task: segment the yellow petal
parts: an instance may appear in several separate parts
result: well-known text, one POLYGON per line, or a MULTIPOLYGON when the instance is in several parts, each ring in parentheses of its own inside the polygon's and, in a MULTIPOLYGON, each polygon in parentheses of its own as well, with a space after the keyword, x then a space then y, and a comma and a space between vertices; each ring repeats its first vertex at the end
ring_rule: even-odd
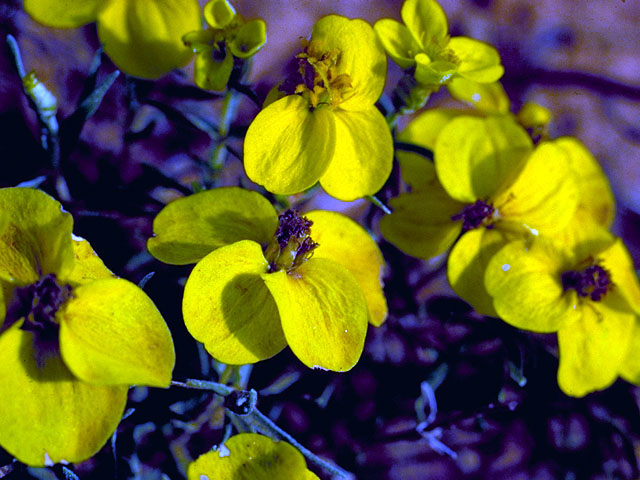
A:
POLYGON ((369 322, 375 326, 381 325, 387 317, 387 306, 383 291, 384 260, 376 243, 365 229, 348 217, 335 212, 317 210, 303 215, 314 223, 311 228, 311 238, 320 245, 313 252, 314 258, 328 258, 340 264, 350 271, 360 286, 367 301, 369 312, 369 322))
POLYGON ((416 40, 423 48, 433 43, 439 43, 448 33, 448 28, 447 19, 444 11, 440 5, 434 0, 406 0, 403 5, 401 11, 401 16, 405 24, 411 32, 416 40))
POLYGON ((320 107, 311 112, 305 99, 297 95, 289 95, 271 104, 259 113, 249 127, 244 142, 244 164, 247 175, 251 180, 273 193, 287 195, 301 192, 315 184, 327 168, 333 156, 336 142, 336 130, 334 116, 330 108, 320 107))
POLYGON ((311 41, 318 41, 323 52, 328 52, 335 49, 339 50, 339 59, 337 64, 336 76, 342 74, 348 75, 352 88, 343 93, 343 100, 340 104, 341 109, 352 110, 361 110, 371 106, 379 99, 384 87, 387 69, 385 52, 372 27, 362 19, 350 19, 337 15, 329 15, 322 18, 314 24, 311 41))
POLYGON ((578 209, 585 211, 587 215, 592 217, 597 223, 607 228, 611 227, 615 214, 615 200, 607 177, 597 160, 578 139, 571 137, 562 137, 553 141, 553 144, 560 148, 566 155, 569 163, 569 169, 578 187, 579 195, 578 209))
POLYGON ((225 48, 224 52, 215 52, 213 47, 207 46, 200 52, 196 56, 194 63, 194 82, 201 88, 216 91, 223 91, 226 87, 233 69, 233 56, 228 48, 225 48), (217 59, 218 54, 224 55, 222 59, 217 59))
POLYGON ((390 131, 382 114, 373 105, 360 111, 335 110, 335 119, 336 137, 334 155, 327 169, 320 178, 320 182, 324 190, 332 196, 343 201, 351 201, 366 195, 372 195, 382 187, 390 175, 393 158, 393 142, 390 131))
POLYGON ((561 273, 568 269, 563 257, 551 244, 538 238, 530 247, 523 241, 515 241, 508 244, 494 255, 488 263, 484 279, 486 289, 493 298, 493 303, 499 317, 515 327, 536 332, 554 332, 577 320, 579 303, 577 295, 572 291, 564 292, 561 283, 561 273))
POLYGON ((243 240, 216 250, 208 255, 195 266, 185 285, 183 303, 183 314, 186 327, 194 338, 203 343, 208 352, 215 358, 224 363, 241 365, 267 359, 281 351, 286 345, 277 308, 272 296, 260 276, 268 269, 268 263, 264 258, 259 244, 249 240, 243 240))
POLYGON ((29 188, 0 188, 0 210, 4 211, 9 219, 9 223, 0 235, 0 278, 12 283, 23 285, 33 283, 42 276, 51 273, 60 274, 73 268, 74 257, 71 236, 73 221, 70 214, 62 210, 60 203, 42 191, 29 188))
POLYGON ((93 281, 72 290, 72 296, 57 313, 56 318, 60 323, 59 341, 62 358, 75 376, 89 383, 105 385, 128 385, 137 384, 166 387, 170 384, 175 357, 171 335, 161 315, 149 297, 136 285, 123 279, 113 278, 93 281))
POLYGON ((37 21, 41 24, 56 28, 77 27, 95 21, 98 12, 105 2, 104 0, 24 0, 23 5, 26 12, 37 21))
POLYGON ((245 59, 250 57, 256 53, 266 42, 267 38, 266 23, 261 19, 254 19, 241 26, 234 37, 229 43, 229 47, 234 56, 245 59))
POLYGON ((176 264, 195 263, 215 249, 243 240, 252 240, 263 245, 269 243, 277 227, 277 214, 271 203, 258 193, 236 187, 221 187, 178 199, 168 204, 156 217, 153 224, 154 236, 148 240, 148 248, 152 255, 165 263, 176 264))
POLYGON ((148 0, 144 1, 110 0, 98 14, 98 34, 106 52, 120 69, 131 75, 152 79, 160 77, 175 68, 184 66, 191 58, 193 52, 182 42, 182 36, 201 27, 200 7, 197 0, 148 0))
POLYGON ((464 205, 450 198, 444 191, 441 186, 437 185, 430 189, 414 193, 404 194, 390 200, 393 213, 382 218, 380 224, 380 229, 383 236, 401 250, 410 255, 424 259, 429 259, 445 252, 453 243, 460 233, 461 229, 461 223, 452 221, 451 216, 461 211, 464 205))
POLYGON ((415 55, 421 51, 421 47, 416 41, 411 33, 406 26, 392 19, 385 18, 377 21, 374 25, 374 29, 384 48, 388 55, 403 69, 409 68, 415 64, 415 55))
POLYGON ((89 242, 79 237, 73 236, 73 251, 75 259, 73 269, 61 276, 60 283, 74 286, 94 281, 100 279, 112 278, 114 275, 104 264, 90 245, 89 242))
POLYGON ((447 47, 452 50, 460 63, 457 68, 457 73, 463 77, 477 82, 486 83, 494 82, 500 79, 504 72, 504 69, 500 63, 500 57, 496 49, 488 44, 468 37, 454 37, 448 42, 447 47))
POLYGON ((597 255, 597 259, 600 260, 602 265, 610 274, 616 290, 624 297, 632 309, 640 315, 640 284, 638 280, 638 276, 634 267, 633 261, 627 249, 621 239, 618 238, 606 249, 602 251, 597 255))
POLYGON ((439 180, 450 196, 465 203, 472 203, 479 199, 485 199, 495 194, 500 186, 518 170, 525 156, 531 150, 531 141, 527 133, 509 117, 503 116, 489 117, 485 119, 466 116, 453 119, 443 127, 438 136, 435 148, 435 165, 439 180))
POLYGON ((629 311, 625 300, 614 291, 610 292, 599 302, 585 301, 581 308, 581 318, 558 331, 558 341, 560 360, 558 375, 558 385, 568 396, 580 397, 596 390, 604 389, 613 383, 617 377, 628 350, 636 317, 629 311))
POLYGON ((637 385, 640 385, 640 355, 637 354, 640 352, 640 319, 636 316, 630 337, 631 337, 628 349, 620 368, 620 375, 626 380, 637 385))
POLYGON ((502 219, 514 224, 523 225, 528 229, 532 229, 542 234, 549 234, 560 231, 568 225, 576 212, 578 197, 576 184, 568 166, 567 158, 563 151, 550 142, 546 142, 538 145, 515 180, 505 185, 495 197, 494 205, 502 219))
POLYGON ((283 330, 291 350, 307 367, 338 371, 348 371, 357 363, 362 351, 368 322, 368 312, 366 300, 359 285, 351 273, 339 264, 326 258, 312 258, 289 274, 284 271, 261 275, 278 305, 283 330))
POLYGON ((203 9, 203 15, 208 25, 216 29, 222 29, 230 24, 236 16, 236 12, 233 6, 226 0, 211 0, 206 3, 203 9))
POLYGON ((450 94, 458 100, 469 103, 475 108, 484 113, 491 114, 508 114, 510 110, 510 103, 505 91, 500 82, 481 83, 462 77, 455 77, 447 84, 447 88, 450 94))
POLYGON ((497 316, 491 297, 484 286, 484 278, 487 265, 495 253, 505 244, 506 240, 502 233, 494 229, 487 229, 481 227, 464 233, 454 246, 448 258, 447 274, 449 282, 456 293, 463 299, 471 304, 476 311, 484 315, 497 316))
POLYGON ((205 453, 189 465, 187 472, 187 480, 270 480, 279 479, 318 480, 317 476, 307 469, 305 461, 301 453, 291 445, 283 441, 277 442, 268 437, 254 433, 241 433, 230 438, 224 443, 224 454, 222 449, 205 453))
POLYGON ((100 449, 113 433, 121 418, 126 401, 128 386, 111 387, 90 385, 75 378, 64 364, 56 351, 44 352, 42 344, 34 344, 33 334, 22 330, 16 324, 0 335, 0 399, 0 445, 20 461, 32 466, 43 466, 47 463, 64 461, 75 463, 88 459, 100 449))

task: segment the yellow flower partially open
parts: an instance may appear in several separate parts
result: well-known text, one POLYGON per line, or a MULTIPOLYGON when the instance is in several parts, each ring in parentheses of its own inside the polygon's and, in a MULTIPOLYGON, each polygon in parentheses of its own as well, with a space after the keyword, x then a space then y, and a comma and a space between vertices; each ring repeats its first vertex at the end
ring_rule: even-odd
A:
POLYGON ((129 386, 133 384, 168 387, 175 358, 171 336, 161 315, 146 294, 134 284, 114 276, 97 256, 87 241, 72 235, 73 220, 57 201, 41 191, 27 188, 0 188, 0 209, 4 214, 0 232, 0 384, 0 445, 22 462, 35 466, 61 462, 79 462, 95 454, 113 433, 123 413, 129 386))
POLYGON ((186 282, 183 303, 184 320, 189 331, 217 360, 230 364, 253 363, 271 357, 288 345, 306 366, 344 372, 353 367, 361 355, 368 322, 378 326, 384 321, 387 311, 381 284, 383 261, 377 246, 365 230, 352 220, 337 213, 322 211, 310 212, 303 217, 290 210, 278 216, 270 203, 257 193, 233 187, 202 192, 171 202, 154 220, 154 236, 148 242, 149 251, 158 259, 172 264, 197 263, 186 282))
POLYGON ((507 244, 491 259, 486 270, 485 283, 500 317, 516 327, 537 332, 557 332, 560 360, 557 383, 567 395, 579 396, 608 387, 621 373, 637 383, 637 351, 630 352, 631 340, 639 334, 635 329, 640 298, 640 286, 629 254, 620 240, 616 240, 605 230, 593 224, 584 224, 591 233, 589 239, 569 248, 540 237, 531 243, 520 241, 507 244))
POLYGON ((40 23, 51 27, 62 28, 78 27, 91 22, 97 22, 98 34, 106 52, 119 69, 129 74, 140 77, 154 79, 188 63, 192 55, 191 51, 182 42, 183 35, 200 27, 201 21, 199 4, 197 0, 53 0, 24 0, 24 7, 28 14, 40 23))
POLYGON ((284 97, 270 104, 259 113, 249 127, 244 144, 244 165, 249 178, 274 193, 287 195, 301 192, 319 181, 327 193, 341 200, 349 201, 378 192, 390 174, 393 154, 392 138, 385 119, 375 106, 384 86, 386 71, 386 58, 371 26, 360 19, 351 20, 341 16, 331 15, 322 18, 315 24, 310 40, 298 58, 300 67, 294 78, 290 78, 279 87, 284 97))
POLYGON ((307 468, 304 458, 298 450, 286 442, 277 442, 268 437, 253 433, 240 433, 229 438, 219 450, 205 453, 189 465, 187 472, 187 480, 272 480, 279 479, 318 480, 317 476, 307 468))
POLYGON ((190 32, 183 36, 183 40, 186 45, 193 49, 196 55, 194 66, 194 81, 200 88, 220 91, 225 89, 231 75, 234 64, 234 57, 241 59, 247 59, 252 56, 265 44, 267 37, 265 22, 260 18, 245 22, 241 16, 237 15, 232 5, 226 0, 211 0, 204 5, 204 16, 208 28, 190 32))
POLYGON ((449 37, 447 19, 442 7, 434 0, 405 0, 400 13, 404 24, 388 18, 377 21, 374 28, 389 56, 402 68, 415 67, 415 79, 421 85, 435 89, 457 77, 481 83, 496 82, 502 75, 504 70, 500 63, 499 53, 488 44, 466 37, 449 37))

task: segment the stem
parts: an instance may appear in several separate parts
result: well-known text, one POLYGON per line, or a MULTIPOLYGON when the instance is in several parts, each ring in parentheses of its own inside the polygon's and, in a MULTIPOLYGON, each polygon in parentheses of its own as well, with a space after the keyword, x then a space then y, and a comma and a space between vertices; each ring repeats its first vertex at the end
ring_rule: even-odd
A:
POLYGON ((368 195, 364 198, 366 198, 373 204, 379 208, 386 214, 388 215, 392 213, 391 211, 383 202, 373 195, 368 195))
POLYGON ((424 147, 417 145, 409 143, 396 141, 394 144, 394 148, 397 150, 409 152, 418 154, 422 156, 431 161, 435 160, 434 159, 434 155, 433 151, 424 147))
POLYGON ((218 395, 222 396, 226 396, 232 393, 234 389, 224 384, 210 381, 191 379, 187 379, 186 382, 171 381, 171 386, 176 386, 189 389, 205 390, 212 391, 218 395))

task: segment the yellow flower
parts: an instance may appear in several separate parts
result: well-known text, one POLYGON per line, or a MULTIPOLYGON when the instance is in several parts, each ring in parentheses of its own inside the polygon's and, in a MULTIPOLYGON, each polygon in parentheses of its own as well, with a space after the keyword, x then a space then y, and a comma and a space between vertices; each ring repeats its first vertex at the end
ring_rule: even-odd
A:
POLYGON ((270 358, 288 345, 306 366, 344 372, 354 366, 361 355, 368 321, 377 326, 385 320, 387 309, 381 286, 383 261, 377 246, 365 230, 352 220, 340 214, 326 211, 312 211, 302 217, 291 211, 277 215, 272 205, 258 193, 233 187, 202 192, 175 201, 166 206, 154 220, 154 236, 148 242, 149 251, 158 259, 171 264, 197 263, 186 282, 183 301, 183 317, 188 330, 217 360, 229 364, 247 364, 270 358))
POLYGON ((170 333, 154 304, 136 285, 112 275, 85 240, 72 236, 72 218, 57 201, 40 191, 26 188, 0 188, 0 210, 5 214, 0 229, 0 369, 0 445, 22 462, 34 466, 66 461, 79 462, 94 455, 113 433, 123 413, 129 385, 136 384, 164 387, 169 385, 175 357, 170 333))
POLYGON ((490 116, 485 118, 462 116, 449 121, 445 112, 441 119, 445 125, 437 134, 434 163, 412 161, 410 182, 414 190, 389 201, 395 212, 383 218, 380 227, 384 236, 406 253, 426 259, 442 254, 455 243, 448 260, 448 278, 456 293, 469 302, 481 313, 494 314, 491 299, 481 285, 487 261, 500 247, 514 238, 558 233, 567 227, 577 210, 578 192, 566 153, 553 142, 543 142, 533 149, 528 134, 509 116, 490 116))
POLYGON ((279 87, 286 95, 263 109, 249 126, 244 143, 244 162, 247 175, 250 179, 276 194, 296 194, 312 186, 318 181, 327 193, 340 200, 349 201, 374 193, 380 189, 390 174, 393 154, 392 138, 385 120, 374 104, 382 93, 386 74, 386 58, 370 25, 360 19, 350 20, 341 16, 332 15, 321 18, 315 25, 310 40, 298 58, 300 67, 295 78, 288 79, 279 87))
POLYGON ((516 327, 537 332, 558 332, 559 359, 558 384, 567 395, 579 396, 608 387, 621 373, 638 382, 637 351, 630 351, 632 335, 637 337, 640 332, 634 330, 640 303, 640 288, 629 254, 621 241, 596 225, 587 223, 582 226, 591 232, 588 239, 568 248, 540 237, 533 242, 517 241, 504 246, 489 262, 485 276, 486 287, 493 300, 496 311, 502 319, 516 327), (628 367, 624 364, 630 359, 632 363, 628 367))
POLYGON ((304 458, 298 450, 284 441, 277 442, 263 435, 252 433, 240 433, 229 438, 221 448, 216 451, 207 452, 189 465, 187 472, 187 480, 271 480, 278 479, 319 480, 317 476, 307 468, 304 458))
POLYGON ((144 78, 158 78, 173 69, 184 66, 191 59, 192 53, 183 43, 181 37, 186 33, 200 28, 201 21, 198 0, 24 0, 24 8, 35 20, 47 26, 59 28, 78 27, 91 22, 97 22, 98 35, 105 51, 120 70, 129 74, 144 78))
POLYGON ((261 19, 257 19, 246 22, 236 13, 232 5, 227 0, 211 0, 204 7, 204 17, 209 27, 205 30, 199 30, 187 33, 183 37, 184 43, 196 53, 194 77, 196 83, 200 88, 218 91, 224 90, 231 75, 234 64, 234 58, 246 59, 254 55, 266 43, 266 23, 261 19))
POLYGON ((380 19, 373 27, 390 57, 401 67, 405 69, 415 67, 415 79, 419 84, 436 89, 456 77, 460 77, 477 82, 484 83, 496 82, 502 75, 504 70, 500 63, 499 55, 495 49, 487 44, 467 37, 449 37, 447 19, 442 7, 434 0, 406 0, 402 6, 401 13, 404 25, 392 19, 380 19))

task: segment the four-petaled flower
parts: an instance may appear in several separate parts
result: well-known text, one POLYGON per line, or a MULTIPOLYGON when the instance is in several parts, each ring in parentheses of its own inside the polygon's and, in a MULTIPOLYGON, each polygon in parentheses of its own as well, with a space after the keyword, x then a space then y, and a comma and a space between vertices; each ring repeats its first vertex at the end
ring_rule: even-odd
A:
POLYGON ((370 25, 359 19, 351 20, 341 16, 331 15, 322 18, 315 24, 310 40, 302 53, 298 55, 299 69, 295 76, 280 85, 281 92, 287 95, 270 104, 259 113, 249 127, 244 141, 244 165, 249 178, 274 193, 287 195, 301 192, 319 182, 326 192, 338 199, 348 201, 372 194, 380 189, 390 174, 393 154, 392 138, 385 120, 375 105, 383 90, 386 73, 386 57, 370 25))
POLYGON ((383 19, 376 22, 374 28, 390 57, 401 67, 405 69, 415 67, 415 79, 421 85, 435 89, 457 77, 480 83, 496 82, 502 75, 504 70, 500 63, 499 53, 488 44, 466 37, 449 37, 447 18, 441 6, 434 0, 406 0, 402 6, 401 13, 404 25, 392 19, 383 19))
POLYGON ((129 386, 135 384, 165 387, 169 386, 175 358, 172 339, 161 315, 153 303, 139 287, 123 279, 116 278, 103 264, 87 241, 72 235, 73 220, 57 201, 41 191, 27 188, 7 188, 0 191, 0 321, 0 445, 22 462, 34 466, 63 462, 80 462, 94 455, 113 433, 123 414, 129 386))
POLYGON ((97 22, 98 35, 105 51, 119 69, 131 75, 151 79, 160 77, 173 69, 186 65, 192 57, 192 52, 182 43, 182 35, 199 28, 201 23, 198 0, 83 0, 70 2, 62 0, 24 0, 24 7, 28 14, 37 21, 50 27, 63 28, 78 27, 91 22, 97 22))
POLYGON ((245 364, 267 359, 289 345, 294 354, 308 367, 344 372, 353 367, 361 355, 368 322, 379 326, 386 317, 387 309, 381 286, 383 262, 379 249, 368 233, 353 220, 334 212, 314 211, 300 215, 292 211, 277 215, 272 205, 258 193, 234 187, 225 187, 199 193, 175 201, 167 205, 154 220, 154 236, 148 240, 148 248, 156 258, 171 264, 197 263, 186 282, 183 301, 183 317, 188 330, 217 360, 229 364, 245 364))
POLYGON ((640 344, 637 316, 640 311, 640 288, 629 254, 621 241, 596 225, 587 223, 581 226, 589 231, 589 239, 568 247, 541 237, 532 242, 516 241, 504 246, 489 262, 485 275, 485 284, 499 316, 508 323, 522 329, 538 332, 557 332, 560 362, 558 373, 558 384, 567 395, 582 396, 593 391, 606 388, 620 375, 636 383, 640 377, 640 366, 636 358, 638 353, 630 346, 640 344))
POLYGON ((218 91, 224 90, 231 75, 234 65, 234 57, 241 59, 246 59, 254 55, 266 42, 266 23, 261 19, 256 19, 246 22, 235 11, 232 5, 226 0, 211 0, 204 7, 204 16, 209 28, 189 32, 183 36, 184 43, 191 48, 196 54, 194 65, 194 81, 200 88, 218 91))

